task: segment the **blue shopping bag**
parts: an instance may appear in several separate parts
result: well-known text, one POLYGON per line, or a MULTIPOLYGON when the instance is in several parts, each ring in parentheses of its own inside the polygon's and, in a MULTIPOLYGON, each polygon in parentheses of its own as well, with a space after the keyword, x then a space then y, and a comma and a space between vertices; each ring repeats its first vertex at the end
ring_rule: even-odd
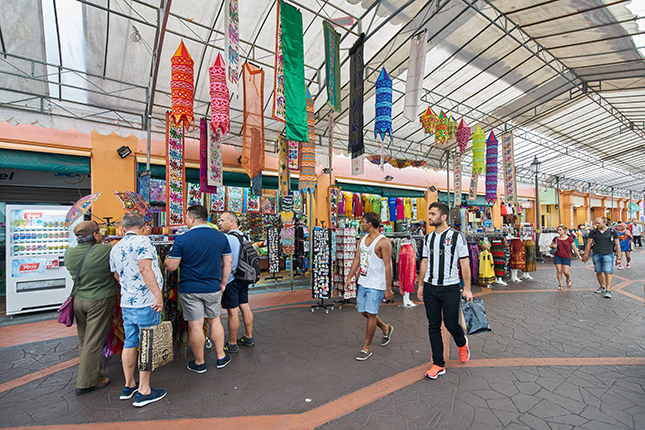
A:
POLYGON ((487 332, 491 331, 487 318, 484 303, 481 298, 474 298, 471 302, 462 297, 461 305, 466 327, 467 335, 487 332))

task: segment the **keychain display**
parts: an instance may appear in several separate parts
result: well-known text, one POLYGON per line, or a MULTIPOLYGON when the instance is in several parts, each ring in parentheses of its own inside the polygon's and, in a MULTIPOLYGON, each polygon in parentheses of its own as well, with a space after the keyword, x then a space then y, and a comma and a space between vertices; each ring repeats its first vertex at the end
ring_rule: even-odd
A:
POLYGON ((313 242, 312 281, 312 297, 316 299, 329 299, 331 296, 332 278, 331 253, 332 231, 327 229, 323 229, 316 227, 313 233, 313 242))
POLYGON ((336 242, 336 249, 335 253, 336 257, 334 278, 335 288, 344 299, 356 298, 357 284, 357 276, 353 276, 351 285, 346 288, 345 284, 350 271, 355 256, 357 244, 357 229, 346 227, 343 221, 335 232, 336 242))
POLYGON ((278 230, 274 228, 268 228, 267 231, 268 270, 269 273, 274 274, 279 272, 279 247, 278 230))

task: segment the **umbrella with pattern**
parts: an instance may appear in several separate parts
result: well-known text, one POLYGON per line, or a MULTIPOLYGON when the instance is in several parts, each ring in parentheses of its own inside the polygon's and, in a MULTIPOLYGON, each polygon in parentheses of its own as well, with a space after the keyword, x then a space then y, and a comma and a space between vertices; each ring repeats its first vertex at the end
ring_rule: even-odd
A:
POLYGON ((117 197, 121 202, 126 212, 131 213, 137 213, 141 215, 145 218, 146 222, 152 222, 152 213, 151 209, 149 205, 138 193, 131 191, 114 191, 114 192, 117 197))
POLYGON ((65 226, 68 227, 88 212, 94 203, 100 196, 101 192, 97 192, 83 197, 73 204, 72 208, 68 212, 65 221, 65 226))

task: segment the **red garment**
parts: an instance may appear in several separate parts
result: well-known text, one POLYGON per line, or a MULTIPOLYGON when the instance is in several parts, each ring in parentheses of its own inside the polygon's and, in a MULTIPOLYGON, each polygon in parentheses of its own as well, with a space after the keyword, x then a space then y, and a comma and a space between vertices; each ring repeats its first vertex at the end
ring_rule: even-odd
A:
POLYGON ((525 253, 524 244, 520 239, 512 239, 510 243, 511 257, 511 269, 518 269, 524 271, 526 267, 525 253))
POLYGON ((396 199, 397 205, 397 210, 396 219, 397 221, 406 219, 405 218, 405 213, 404 202, 403 198, 398 198, 396 199))
POLYGON ((500 215, 503 216, 508 215, 508 213, 507 208, 505 204, 502 204, 500 207, 500 215))
POLYGON ((398 276, 399 274, 399 287, 402 292, 413 292, 416 282, 416 253, 412 244, 402 244, 399 253, 398 276))
POLYGON ((557 237, 553 239, 552 244, 557 240, 557 247, 556 256, 559 256, 561 258, 565 258, 572 259, 571 246, 574 242, 574 239, 568 236, 565 240, 562 240, 557 237))
POLYGON ((364 213, 363 212, 363 205, 361 195, 358 193, 353 193, 353 208, 354 212, 353 213, 355 217, 362 217, 364 213))

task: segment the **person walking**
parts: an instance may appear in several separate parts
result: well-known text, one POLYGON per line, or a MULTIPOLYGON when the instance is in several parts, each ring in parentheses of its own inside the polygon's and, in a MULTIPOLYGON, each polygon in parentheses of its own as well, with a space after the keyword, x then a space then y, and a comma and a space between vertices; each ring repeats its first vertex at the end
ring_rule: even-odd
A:
POLYGON ((222 293, 225 289, 231 273, 232 261, 231 249, 226 236, 210 227, 207 222, 208 212, 204 206, 196 205, 188 208, 186 215, 186 223, 190 230, 176 238, 164 263, 167 270, 174 271, 181 268, 178 289, 184 318, 188 323, 189 342, 195 358, 186 365, 188 369, 197 373, 203 373, 207 371, 204 355, 205 336, 203 327, 205 318, 210 326, 210 336, 217 355, 216 368, 224 368, 232 359, 224 350, 224 330, 220 320, 222 293))
POLYGON ((443 341, 441 331, 442 319, 446 328, 452 336, 458 348, 459 360, 464 364, 471 358, 467 338, 462 327, 459 323, 459 313, 462 295, 460 288, 459 267, 464 281, 463 296, 470 302, 473 298, 471 287, 471 277, 468 248, 463 234, 449 227, 447 223, 449 208, 444 203, 434 202, 429 207, 429 224, 436 229, 427 235, 423 247, 422 259, 419 276, 418 299, 424 303, 428 322, 433 365, 425 374, 427 378, 434 379, 446 373, 443 341))
POLYGON ((222 296, 222 308, 226 309, 228 314, 228 332, 229 338, 224 347, 225 352, 236 353, 239 351, 239 345, 251 347, 254 346, 253 333, 253 315, 249 305, 248 296, 249 284, 235 279, 235 272, 237 268, 242 243, 245 237, 243 233, 239 229, 239 224, 237 216, 234 212, 226 211, 220 215, 219 224, 220 228, 226 235, 231 249, 232 261, 232 270, 225 289, 222 296), (240 324, 239 317, 241 311, 245 334, 239 339, 237 339, 240 324))
MULTIPOLYGON (((620 245, 620 249, 625 256, 626 260, 626 269, 630 269, 631 258, 632 240, 633 237, 631 232, 627 228, 627 226, 623 223, 619 223, 615 229, 617 233, 620 245)), ((617 258, 616 264, 618 269, 623 270, 622 258, 617 258)))
POLYGON ((74 282, 74 294, 73 308, 76 320, 80 359, 77 377, 75 394, 80 396, 105 387, 110 383, 110 377, 101 377, 101 354, 109 333, 112 324, 118 288, 118 284, 110 269, 109 257, 111 249, 111 244, 102 244, 103 237, 97 224, 93 221, 83 221, 75 226, 73 232, 77 237, 78 245, 67 250, 64 255, 65 266, 74 282))
POLYGON ((125 385, 120 396, 120 400, 129 400, 136 394, 133 404, 137 408, 161 400, 167 394, 165 389, 154 389, 150 387, 150 371, 139 371, 139 383, 135 381, 134 371, 138 361, 138 349, 140 342, 140 329, 160 325, 163 306, 163 299, 161 291, 163 279, 156 250, 149 239, 144 235, 145 219, 141 214, 129 213, 123 217, 122 225, 126 232, 124 237, 115 245, 110 254, 110 267, 121 286, 121 305, 125 338, 122 356, 122 364, 125 380, 125 385))
POLYGON ((632 231, 631 231, 634 241, 634 246, 638 245, 640 249, 641 247, 642 249, 642 243, 641 238, 643 230, 643 228, 640 222, 638 221, 632 221, 632 231))
POLYGON ((619 242, 617 233, 607 225, 607 218, 603 216, 596 218, 595 222, 596 228, 589 233, 585 254, 582 259, 584 264, 588 261, 591 249, 593 252, 593 261, 599 287, 594 293, 601 294, 606 298, 611 298, 611 288, 614 259, 614 250, 616 250, 618 260, 622 260, 622 253, 619 242))
POLYGON ((572 284, 570 276, 570 270, 572 255, 572 251, 580 259, 580 254, 573 238, 567 234, 567 227, 563 225, 559 225, 556 230, 559 236, 555 237, 550 245, 551 248, 556 249, 556 252, 554 256, 554 263, 556 267, 556 275, 559 283, 558 290, 563 290, 563 273, 566 279, 566 284, 567 288, 571 288, 572 284))
POLYGON ((368 212, 363 215, 361 223, 362 230, 365 234, 361 239, 345 284, 346 290, 350 290, 353 276, 358 272, 357 309, 367 320, 365 341, 363 347, 355 359, 363 362, 372 356, 371 344, 377 327, 383 331, 383 337, 380 345, 385 346, 389 344, 394 328, 391 324, 385 324, 378 316, 378 311, 384 298, 389 301, 393 299, 391 254, 392 248, 389 240, 379 233, 380 217, 373 212, 368 212))

